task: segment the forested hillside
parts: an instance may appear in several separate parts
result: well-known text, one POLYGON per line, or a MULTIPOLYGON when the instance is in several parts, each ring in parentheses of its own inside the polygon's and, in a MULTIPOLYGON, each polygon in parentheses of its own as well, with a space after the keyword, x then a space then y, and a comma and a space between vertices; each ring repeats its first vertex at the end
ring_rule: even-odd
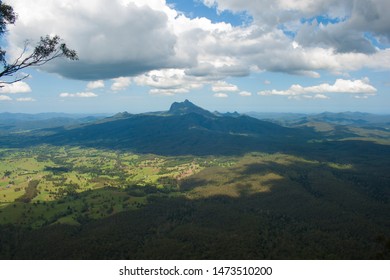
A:
POLYGON ((378 121, 374 127, 340 124, 311 118, 283 125, 277 119, 272 122, 258 120, 247 116, 211 113, 187 101, 173 104, 170 111, 136 115, 121 113, 109 118, 70 126, 14 133, 10 132, 0 137, 0 258, 5 259, 389 259, 390 253, 390 138, 385 126, 378 130, 378 121))

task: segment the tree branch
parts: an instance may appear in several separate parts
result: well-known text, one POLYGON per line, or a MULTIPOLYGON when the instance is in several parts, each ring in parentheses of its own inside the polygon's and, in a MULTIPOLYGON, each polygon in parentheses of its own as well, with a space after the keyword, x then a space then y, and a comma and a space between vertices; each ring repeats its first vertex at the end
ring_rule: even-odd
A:
MULTIPOLYGON (((37 66, 41 66, 57 58, 63 57, 72 60, 78 60, 77 52, 68 48, 65 43, 62 43, 59 36, 50 37, 49 35, 45 37, 41 37, 40 41, 36 46, 31 54, 27 56, 21 61, 22 57, 26 54, 28 47, 28 42, 26 42, 25 46, 21 54, 12 64, 7 64, 4 60, 4 69, 0 73, 0 77, 8 76, 8 77, 12 76, 17 72, 29 67, 37 66)), ((28 76, 22 78, 16 79, 10 82, 6 82, 0 81, 0 87, 2 87, 1 84, 10 84, 24 79, 28 76)))

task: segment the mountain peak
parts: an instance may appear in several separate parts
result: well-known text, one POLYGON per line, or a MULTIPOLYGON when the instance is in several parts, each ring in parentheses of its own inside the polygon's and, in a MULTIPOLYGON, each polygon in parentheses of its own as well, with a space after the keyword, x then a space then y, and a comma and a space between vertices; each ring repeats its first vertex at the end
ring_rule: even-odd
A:
POLYGON ((169 113, 175 115, 183 115, 191 113, 195 113, 206 116, 210 117, 214 117, 216 115, 214 115, 210 112, 194 104, 187 99, 183 102, 174 102, 171 106, 169 110, 169 113))
POLYGON ((112 118, 119 119, 123 118, 127 118, 133 115, 131 114, 126 111, 125 112, 121 112, 116 114, 113 116, 112 117, 112 118))

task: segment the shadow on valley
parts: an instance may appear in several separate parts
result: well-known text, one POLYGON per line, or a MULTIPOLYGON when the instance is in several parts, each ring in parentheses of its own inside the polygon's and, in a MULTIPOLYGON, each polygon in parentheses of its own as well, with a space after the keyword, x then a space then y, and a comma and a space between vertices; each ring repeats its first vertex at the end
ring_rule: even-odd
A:
POLYGON ((215 167, 208 168, 180 182, 178 189, 161 190, 150 187, 145 188, 130 186, 123 189, 109 188, 81 193, 41 205, 32 206, 27 203, 18 203, 6 206, 15 209, 27 206, 38 209, 63 208, 62 216, 77 216, 78 225, 52 224, 58 217, 40 228, 34 229, 16 225, 0 225, 0 258, 5 259, 386 259, 390 258, 390 219, 389 214, 390 178, 384 165, 379 170, 377 165, 347 165, 284 157, 275 154, 261 160, 249 154, 238 164, 229 168, 215 167), (113 211, 110 216, 101 218, 88 217, 91 197, 108 194, 116 191, 125 197, 147 197, 144 204, 134 204, 134 208, 115 213, 108 203, 102 206, 105 211, 113 211), (85 201, 79 207, 76 201, 85 201), (371 172, 376 172, 374 179, 371 172))
POLYGON ((0 148, 24 148, 36 145, 35 149, 17 149, 13 157, 8 155, 14 151, 0 151, 11 167, 4 167, 3 201, 15 201, 0 208, 0 258, 5 259, 390 259, 390 145, 386 145, 389 136, 381 131, 366 131, 312 123, 317 128, 309 127, 290 128, 244 116, 220 116, 209 112, 187 101, 173 104, 168 112, 134 115, 126 113, 84 124, 19 133, 9 133, 0 136, 0 148), (78 147, 96 148, 96 151, 77 151, 78 147), (25 182, 10 183, 13 179, 6 172, 25 182))
POLYGON ((306 142, 308 134, 313 136, 309 129, 301 130, 286 128, 270 123, 261 121, 247 117, 233 118, 207 118, 201 115, 189 114, 190 115, 161 117, 157 116, 134 116, 113 121, 109 121, 72 128, 61 128, 41 130, 21 135, 12 134, 1 137, 0 142, 1 147, 27 147, 33 145, 47 144, 59 146, 66 145, 131 151, 137 153, 149 153, 167 156, 194 155, 198 156, 215 155, 241 155, 252 151, 275 152, 280 151, 290 146, 301 145, 302 141, 306 142))
MULTIPOLYGON (((137 127, 128 127, 128 121, 117 121, 115 127, 111 128, 110 124, 104 123, 69 130, 64 128, 50 129, 15 135, 5 135, 0 138, 0 147, 7 148, 22 148, 47 144, 55 146, 70 146, 113 150, 118 151, 132 152, 142 154, 154 154, 164 156, 241 156, 253 152, 276 153, 285 153, 317 160, 361 162, 368 160, 374 162, 384 157, 390 157, 390 145, 383 145, 367 140, 346 140, 342 138, 352 135, 339 134, 333 139, 327 139, 325 134, 315 131, 311 128, 303 128, 295 129, 278 126, 268 123, 263 128, 264 124, 246 129, 241 127, 239 123, 230 128, 225 128, 221 131, 195 126, 188 128, 188 123, 173 125, 171 120, 166 121, 162 118, 150 116, 151 120, 144 126, 143 121, 131 123, 137 127), (233 131, 236 126, 240 128, 238 133, 233 131), (152 122, 157 122, 151 126, 152 122)), ((217 127, 224 127, 221 123, 217 127)), ((202 117, 196 115, 192 118, 202 117)))
MULTIPOLYGON (((134 115, 124 112, 111 117, 81 124, 69 126, 27 131, 17 133, 11 132, 0 137, 0 147, 19 148, 45 144, 57 146, 71 146, 128 151, 144 154, 155 154, 165 156, 181 156, 185 155, 202 156, 242 156, 250 152, 285 153, 314 159, 343 160, 364 160, 372 156, 377 157, 390 156, 390 145, 380 145, 375 143, 367 131, 359 132, 350 127, 325 123, 314 123, 305 121, 302 125, 291 127, 282 126, 275 123, 237 114, 224 115, 211 113, 186 100, 180 103, 174 102, 169 111, 134 115), (360 141, 362 137, 367 141, 360 141)), ((376 141, 382 137, 390 137, 387 133, 376 135, 376 141)))

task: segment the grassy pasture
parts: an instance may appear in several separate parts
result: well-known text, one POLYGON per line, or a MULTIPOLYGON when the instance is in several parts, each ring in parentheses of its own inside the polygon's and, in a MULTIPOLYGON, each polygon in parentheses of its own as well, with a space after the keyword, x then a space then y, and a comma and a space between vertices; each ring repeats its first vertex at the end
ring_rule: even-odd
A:
POLYGON ((207 167, 214 166, 228 166, 234 164, 234 160, 225 158, 217 159, 213 157, 203 158, 184 157, 172 158, 153 155, 139 155, 122 152, 89 148, 59 147, 44 145, 31 148, 21 149, 1 149, 0 176, 0 225, 9 223, 35 227, 49 224, 62 223, 74 225, 86 219, 98 219, 124 211, 137 209, 146 203, 149 195, 167 195, 176 189, 180 181, 197 173, 207 167), (17 201, 25 196, 29 183, 34 180, 38 182, 37 191, 28 203, 21 203, 17 201))
MULTIPOLYGON (((352 256, 381 258, 387 254, 388 221, 390 189, 390 179, 388 171, 388 159, 380 154, 374 155, 351 153, 341 158, 311 155, 308 151, 305 155, 254 152, 241 156, 181 156, 171 157, 85 148, 44 146, 38 146, 33 148, 0 150, 0 226, 5 234, 15 234, 11 227, 21 230, 35 242, 28 243, 22 236, 19 241, 33 247, 24 251, 20 256, 26 256, 38 241, 45 245, 41 248, 46 248, 46 239, 41 239, 41 233, 51 240, 65 240, 64 250, 70 246, 86 246, 87 253, 98 245, 99 252, 105 252, 105 246, 120 252, 124 242, 130 242, 127 252, 135 252, 136 257, 169 255, 181 258, 180 246, 195 246, 183 256, 203 246, 195 255, 202 258, 205 251, 214 258, 218 256, 230 257, 239 255, 243 258, 287 258, 293 256, 315 258, 336 258, 340 256, 352 256), (90 247, 82 242, 86 231, 92 240, 103 240, 90 247), (346 252, 338 252, 339 248, 345 248, 346 252), (116 240, 117 245, 107 245, 116 240)), ((11 239, 4 237, 3 244, 8 244, 11 239)))

